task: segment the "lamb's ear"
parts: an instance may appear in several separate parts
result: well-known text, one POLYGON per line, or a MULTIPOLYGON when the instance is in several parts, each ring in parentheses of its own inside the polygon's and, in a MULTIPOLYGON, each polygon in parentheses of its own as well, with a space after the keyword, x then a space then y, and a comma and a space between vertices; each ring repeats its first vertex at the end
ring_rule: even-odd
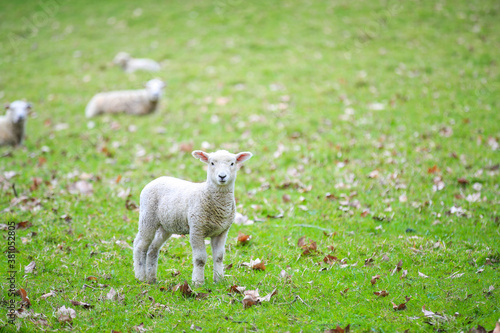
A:
POLYGON ((204 152, 200 150, 196 150, 192 152, 193 157, 194 157, 201 160, 203 162, 208 164, 209 160, 209 154, 204 152))
POLYGON ((252 157, 253 156, 252 153, 248 152, 241 152, 236 155, 236 163, 239 164, 240 164, 246 161, 252 157))
POLYGON ((9 109, 10 105, 11 104, 8 103, 4 104, 5 109, 9 109))

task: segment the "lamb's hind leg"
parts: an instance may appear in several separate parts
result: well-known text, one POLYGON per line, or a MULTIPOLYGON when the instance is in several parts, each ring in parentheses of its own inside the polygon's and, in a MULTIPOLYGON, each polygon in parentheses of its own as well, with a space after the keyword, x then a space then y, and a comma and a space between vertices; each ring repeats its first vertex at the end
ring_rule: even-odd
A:
POLYGON ((133 252, 134 260, 134 266, 135 276, 138 280, 142 281, 146 281, 146 265, 147 253, 151 243, 155 237, 155 233, 159 226, 157 223, 150 225, 147 220, 144 216, 140 215, 139 222, 139 231, 134 241, 134 248, 133 252))
POLYGON ((147 253, 146 266, 146 281, 150 283, 155 283, 156 281, 157 269, 159 252, 161 248, 165 242, 172 234, 166 232, 164 228, 160 226, 157 230, 154 239, 150 245, 147 253))

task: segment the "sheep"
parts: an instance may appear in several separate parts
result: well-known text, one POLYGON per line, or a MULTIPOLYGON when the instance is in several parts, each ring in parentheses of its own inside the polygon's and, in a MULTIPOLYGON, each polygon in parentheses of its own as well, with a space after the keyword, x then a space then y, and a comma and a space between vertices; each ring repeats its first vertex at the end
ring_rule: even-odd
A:
POLYGON ((115 57, 113 61, 114 64, 121 66, 126 73, 132 73, 138 70, 150 71, 151 72, 156 72, 160 70, 160 65, 155 61, 151 59, 135 59, 131 57, 128 53, 124 52, 119 52, 115 57))
POLYGON ((5 145, 9 145, 13 146, 22 145, 25 135, 25 127, 28 114, 32 107, 30 103, 23 101, 16 101, 5 105, 7 111, 5 116, 0 116, 0 146, 5 145))
POLYGON ((98 93, 90 100, 86 107, 85 113, 87 118, 90 118, 103 113, 118 113, 122 112, 135 115, 143 115, 148 114, 156 110, 158 105, 161 94, 165 84, 161 79, 154 79, 147 82, 144 89, 138 90, 117 91, 98 93))
POLYGON ((210 236, 214 263, 213 279, 217 283, 223 276, 223 260, 227 235, 235 217, 234 185, 238 166, 253 156, 251 152, 241 152, 236 155, 223 150, 212 153, 195 150, 192 155, 208 165, 206 182, 200 183, 195 183, 171 177, 161 177, 154 180, 145 186, 140 195, 139 229, 133 244, 133 255, 135 276, 138 280, 155 284, 157 271, 158 257, 160 249, 166 240, 173 234, 189 235, 190 243, 192 248, 193 264, 192 280, 196 286, 204 283, 204 269, 207 259, 204 239, 210 236))

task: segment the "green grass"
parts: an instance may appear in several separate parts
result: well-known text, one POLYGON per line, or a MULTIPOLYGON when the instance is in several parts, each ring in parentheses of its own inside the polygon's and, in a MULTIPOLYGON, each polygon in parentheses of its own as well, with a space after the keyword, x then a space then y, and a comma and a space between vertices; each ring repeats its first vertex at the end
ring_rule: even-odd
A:
MULTIPOLYGON (((24 148, 0 147, 0 223, 28 221, 34 225, 16 232, 16 288, 25 288, 32 303, 28 317, 17 321, 21 331, 129 332, 142 322, 149 332, 190 331, 193 324, 209 331, 318 332, 350 324, 352 332, 465 331, 480 325, 491 331, 500 317, 499 150, 491 147, 500 140, 500 72, 500 4, 496 1, 335 1, 171 1, 167 2, 99 1, 3 1, 0 16, 0 102, 26 98, 34 104, 34 113, 28 122, 28 136, 24 148), (170 239, 160 253, 158 285, 143 285, 134 279, 130 246, 137 230, 138 211, 126 209, 126 200, 116 194, 130 187, 131 200, 138 204, 140 191, 151 180, 164 174, 199 182, 205 179, 204 167, 190 156, 190 148, 199 149, 206 140, 213 150, 250 151, 255 155, 240 172, 235 187, 238 211, 256 221, 252 226, 232 226, 227 243, 225 264, 233 264, 224 283, 215 284, 209 279, 196 291, 210 294, 202 301, 160 289, 191 280, 191 252, 187 238, 170 239), (83 112, 87 101, 98 91, 139 88, 154 75, 146 73, 127 74, 109 64, 119 50, 162 61, 162 71, 156 75, 169 82, 159 112, 145 117, 116 116, 93 119, 95 127, 89 129, 83 112), (269 302, 243 310, 241 295, 229 295, 227 291, 233 283, 266 294, 277 288, 278 292, 269 302), (319 253, 304 257, 296 242, 302 235, 317 242, 319 253), (54 312, 63 305, 77 311, 72 325, 59 322, 54 312), (73 194, 70 186, 82 178, 93 186, 92 195, 73 194), (254 258, 265 260, 266 271, 254 271, 240 264, 254 258), (348 267, 322 263, 327 253, 344 260, 348 267), (13 206, 16 195, 40 200, 36 209, 25 202, 13 206), (242 246, 235 241, 239 231, 253 236, 249 244, 242 246), (111 286, 125 298, 114 302, 105 300, 111 286), (422 307, 442 315, 445 320, 424 319, 422 307), (466 197, 477 192, 473 184, 481 184, 480 201, 468 202, 466 197), (408 276, 391 272, 401 259, 408 276), (391 303, 401 304, 410 295, 406 310, 394 311, 391 303), (92 310, 71 305, 70 299, 92 304, 92 310), (446 187, 434 192, 434 177, 441 177, 446 187), (44 315, 49 326, 33 324, 36 314, 44 315), (36 272, 24 274, 24 267, 35 260, 36 272), (452 206, 464 208, 465 215, 448 214, 452 206), (104 289, 85 279, 95 275, 104 289), (386 298, 377 298, 372 292, 387 290, 386 298), (38 297, 53 290, 56 295, 43 300, 38 297), (18 174, 9 180, 2 176, 11 170, 18 174), (383 103, 383 110, 372 110, 372 103, 383 103), (382 275, 373 287, 369 280, 376 274, 382 275), (167 307, 154 307, 148 296, 167 307), (34 177, 43 180, 37 188, 32 187, 34 177), (55 130, 60 123, 68 124, 69 129, 55 130), (229 98, 228 103, 215 103, 220 97, 229 98), (142 8, 142 16, 133 16, 136 8, 142 8), (372 266, 363 266, 367 258, 373 258, 372 266), (459 184, 458 178, 466 178, 469 184, 459 184), (279 277, 283 269, 291 278, 279 277), (367 176, 378 169, 378 178, 367 176), (291 202, 281 199, 287 193, 291 202), (323 229, 336 235, 326 236, 323 229), (283 218, 271 218, 283 212, 283 218)), ((6 254, 0 265, 3 313, 10 298, 20 307, 21 298, 8 296, 6 254)), ((5 316, 0 316, 0 331, 16 331, 5 316)), ((7 249, 7 231, 2 231, 2 252, 7 249)), ((208 278, 212 273, 210 257, 205 273, 208 278)))

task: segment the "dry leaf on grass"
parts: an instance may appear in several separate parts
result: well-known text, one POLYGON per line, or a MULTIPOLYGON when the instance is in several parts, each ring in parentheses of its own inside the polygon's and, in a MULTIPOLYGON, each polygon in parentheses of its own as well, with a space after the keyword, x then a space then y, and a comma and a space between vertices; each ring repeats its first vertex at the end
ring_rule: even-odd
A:
POLYGON ((338 258, 334 256, 330 255, 328 255, 323 258, 323 262, 328 264, 333 265, 337 260, 338 262, 338 258))
POLYGON ((233 293, 238 293, 243 294, 246 288, 247 287, 240 287, 236 285, 232 285, 229 289, 228 292, 233 293))
POLYGON ((265 269, 266 268, 264 263, 258 258, 254 259, 256 260, 251 259, 249 263, 247 263, 245 262, 240 265, 245 266, 246 266, 250 267, 255 270, 260 270, 264 271, 265 269))
POLYGON ((407 308, 406 305, 411 298, 412 297, 405 296, 405 302, 398 305, 397 305, 393 302, 391 302, 395 311, 405 310, 407 308))
POLYGON ((375 295, 380 297, 384 297, 388 296, 388 292, 384 290, 380 291, 374 292, 375 295))
POLYGON ((430 278, 428 276, 424 274, 419 271, 418 270, 418 275, 423 278, 430 278))
POLYGON ((67 308, 64 306, 63 306, 57 310, 56 315, 58 318, 59 322, 69 322, 71 323, 74 317, 75 319, 76 315, 76 311, 71 308, 67 308))
POLYGON ((143 333, 141 332, 146 332, 146 329, 144 327, 144 323, 141 323, 141 324, 132 327, 136 332, 143 333))
POLYGON ((95 305, 91 305, 87 303, 78 301, 70 300, 71 303, 75 306, 81 306, 85 309, 93 308, 94 306, 95 305))
POLYGON ((317 252, 317 243, 314 241, 310 239, 309 238, 309 242, 306 242, 306 237, 304 236, 298 239, 297 245, 304 250, 302 253, 302 255, 308 255, 317 252))
POLYGON ((370 281, 372 285, 376 284, 377 280, 380 279, 381 276, 377 274, 378 275, 373 276, 370 281))
POLYGON ((24 221, 17 223, 15 227, 15 229, 26 229, 32 226, 33 224, 29 221, 24 221))
POLYGON ((27 294, 26 290, 22 288, 20 288, 17 293, 21 296, 23 304, 25 304, 28 309, 31 305, 31 303, 27 294))
POLYGON ((338 326, 334 329, 328 329, 323 332, 326 333, 349 333, 350 331, 350 324, 349 324, 344 328, 343 328, 337 325, 338 326))
POLYGON ((252 237, 252 236, 244 234, 240 232, 238 232, 238 236, 237 239, 238 243, 242 244, 246 244, 252 237))
POLYGON ((248 290, 244 291, 244 295, 245 295, 242 301, 243 305, 245 309, 257 304, 260 304, 261 302, 270 301, 271 297, 277 294, 277 289, 275 289, 270 293, 263 297, 260 297, 258 289, 254 290, 248 290))
POLYGON ((180 291, 181 294, 186 297, 194 297, 197 295, 192 289, 187 282, 188 281, 184 281, 184 283, 177 284, 177 285, 172 288, 172 292, 180 291))
POLYGON ((36 270, 36 265, 35 261, 33 261, 25 267, 25 272, 26 274, 33 273, 34 270, 36 270))
POLYGON ((55 292, 53 291, 50 292, 45 294, 44 294, 39 297, 41 299, 46 299, 46 298, 55 296, 55 292))
POLYGON ((393 271, 392 272, 391 276, 392 275, 393 275, 397 272, 401 271, 403 263, 403 262, 401 259, 397 264, 393 271))
POLYGON ((446 319, 443 316, 433 312, 425 309, 425 304, 422 308, 422 312, 423 312, 425 317, 431 318, 446 319))

